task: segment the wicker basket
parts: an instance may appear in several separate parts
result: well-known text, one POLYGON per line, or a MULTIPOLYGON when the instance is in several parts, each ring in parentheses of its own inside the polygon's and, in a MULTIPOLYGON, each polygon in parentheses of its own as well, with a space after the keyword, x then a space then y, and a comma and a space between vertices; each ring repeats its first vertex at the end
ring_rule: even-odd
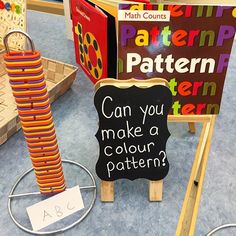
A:
MULTIPOLYGON (((8 79, 8 78, 3 61, 3 57, 4 51, 0 51, 0 145, 7 141, 9 137, 18 131, 21 127, 15 102, 8 79)), ((57 61, 45 58, 42 58, 42 62, 44 70, 46 81, 51 103, 55 101, 57 98, 63 94, 69 89, 76 77, 76 73, 78 69, 77 67, 57 61)))

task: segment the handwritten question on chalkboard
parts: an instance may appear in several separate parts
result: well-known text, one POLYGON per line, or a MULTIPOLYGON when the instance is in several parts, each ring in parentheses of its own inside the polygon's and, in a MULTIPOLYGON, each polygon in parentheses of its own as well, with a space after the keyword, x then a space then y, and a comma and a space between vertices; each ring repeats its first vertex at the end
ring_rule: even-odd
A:
POLYGON ((96 134, 100 149, 99 158, 96 165, 96 171, 99 178, 107 181, 111 181, 123 178, 133 180, 139 178, 145 178, 151 180, 158 180, 162 179, 168 174, 169 168, 169 163, 167 159, 166 148, 166 142, 170 135, 167 125, 167 116, 172 104, 172 96, 170 90, 165 86, 161 85, 157 85, 147 88, 141 88, 134 86, 127 88, 120 88, 110 85, 99 88, 94 97, 94 102, 99 118, 99 128, 96 134))

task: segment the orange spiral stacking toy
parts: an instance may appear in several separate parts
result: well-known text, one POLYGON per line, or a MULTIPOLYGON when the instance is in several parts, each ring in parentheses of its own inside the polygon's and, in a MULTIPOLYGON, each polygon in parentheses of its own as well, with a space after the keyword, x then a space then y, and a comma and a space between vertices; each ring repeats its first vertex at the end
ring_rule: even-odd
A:
POLYGON ((27 142, 31 160, 33 165, 38 185, 41 193, 45 194, 61 192, 65 190, 65 182, 62 168, 62 164, 59 150, 49 101, 49 97, 46 86, 40 52, 34 50, 34 46, 32 41, 28 35, 20 31, 12 31, 5 37, 4 41, 7 53, 4 56, 5 63, 11 86, 15 99, 25 138, 27 142), (32 50, 23 52, 9 51, 7 44, 7 38, 13 33, 22 33, 28 38, 31 44, 32 50))

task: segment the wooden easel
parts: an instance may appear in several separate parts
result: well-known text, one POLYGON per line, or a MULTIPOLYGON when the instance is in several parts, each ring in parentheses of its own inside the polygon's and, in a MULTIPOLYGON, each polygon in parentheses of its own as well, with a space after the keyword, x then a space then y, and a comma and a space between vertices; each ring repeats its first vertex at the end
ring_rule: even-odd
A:
MULTIPOLYGON (((99 89, 100 87, 108 85, 112 85, 116 86, 120 88, 126 88, 135 85, 139 87, 145 88, 150 87, 154 85, 160 84, 163 85, 168 86, 168 82, 164 79, 160 78, 152 78, 154 79, 142 81, 133 79, 123 81, 121 80, 108 79, 100 80, 95 86, 95 90, 99 89)), ((101 181, 100 187, 101 193, 101 197, 100 197, 102 202, 113 202, 115 197, 114 190, 114 181, 101 181)), ((161 181, 149 181, 149 201, 162 201, 163 189, 163 180, 159 180, 161 181)), ((189 132, 194 133, 195 133, 195 126, 194 122, 196 122, 196 116, 175 116, 171 115, 173 116, 168 116, 168 121, 173 122, 188 122, 189 126, 189 132)), ((202 150, 201 153, 199 154, 202 154, 202 150)), ((200 165, 200 163, 197 164, 200 165)))
MULTIPOLYGON (((195 123, 202 123, 203 127, 199 139, 199 141, 195 155, 195 158, 193 163, 192 168, 181 211, 176 231, 176 236, 185 236, 194 235, 194 231, 197 218, 201 195, 204 178, 205 175, 206 165, 210 149, 213 132, 216 119, 216 115, 178 115, 180 116, 168 115, 168 122, 184 123, 188 123, 190 133, 195 133, 195 123)), ((159 181, 149 181, 149 201, 162 201, 163 184, 163 180, 159 181)), ((101 202, 113 202, 115 194, 114 193, 114 181, 101 181, 101 202)), ((127 87, 131 86, 131 83, 138 82, 135 80, 129 80, 130 84, 127 86, 127 81, 122 81, 111 79, 102 80, 96 84, 95 88, 96 90, 101 87, 110 84, 120 87, 127 87)), ((153 82, 166 85, 166 80, 156 78, 153 82)), ((148 87, 148 80, 140 82, 140 86, 148 87)))

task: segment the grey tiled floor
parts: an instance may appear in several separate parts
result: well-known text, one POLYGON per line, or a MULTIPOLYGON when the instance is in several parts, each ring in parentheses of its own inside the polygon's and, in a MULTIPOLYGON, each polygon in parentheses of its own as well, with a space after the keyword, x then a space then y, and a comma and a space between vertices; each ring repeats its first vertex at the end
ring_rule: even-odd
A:
MULTIPOLYGON (((194 136, 188 133, 186 124, 171 124, 169 128, 172 135, 168 142, 168 159, 171 166, 170 171, 164 182, 164 198, 162 203, 149 203, 147 197, 147 180, 126 181, 122 180, 116 182, 116 199, 114 203, 108 204, 102 204, 97 198, 95 206, 90 214, 81 224, 62 235, 118 235, 126 236, 149 235, 172 236, 175 232, 195 151, 201 126, 197 126, 197 134, 194 136)), ((217 121, 207 168, 200 209, 196 229, 196 235, 205 235, 211 228, 220 224, 236 220, 236 154, 235 136, 236 122, 234 117, 236 113, 236 100, 234 75, 236 74, 236 52, 234 47, 233 55, 227 77, 221 113, 217 121)), ((62 156, 77 161, 86 166, 95 174, 94 169, 98 155, 98 145, 94 136, 97 130, 98 119, 93 103, 93 86, 83 73, 79 72, 76 80, 71 89, 63 96, 58 99, 52 106, 59 144, 62 156)), ((13 183, 19 174, 31 166, 22 132, 20 131, 0 147, 0 223, 1 235, 26 235, 14 225, 7 212, 7 196, 13 183)), ((28 32, 33 38, 37 48, 41 51, 43 56, 63 61, 67 63, 75 64, 73 43, 66 40, 64 17, 28 11, 28 32)), ((38 199, 24 199, 14 204, 14 212, 22 223, 29 226, 29 222, 24 209, 38 199)), ((82 185, 87 184, 85 177, 82 173, 68 170, 65 166, 66 178, 69 186, 78 183, 82 185)), ((16 191, 20 192, 31 190, 33 179, 29 182, 25 181, 16 191)), ((217 235, 236 235, 236 230, 229 230, 217 235)), ((86 203, 91 199, 90 193, 84 193, 83 196, 86 203)), ((58 223, 58 225, 63 225, 67 220, 58 223)), ((100 181, 96 178, 97 183, 100 181)), ((69 220, 73 219, 74 215, 69 220)))

